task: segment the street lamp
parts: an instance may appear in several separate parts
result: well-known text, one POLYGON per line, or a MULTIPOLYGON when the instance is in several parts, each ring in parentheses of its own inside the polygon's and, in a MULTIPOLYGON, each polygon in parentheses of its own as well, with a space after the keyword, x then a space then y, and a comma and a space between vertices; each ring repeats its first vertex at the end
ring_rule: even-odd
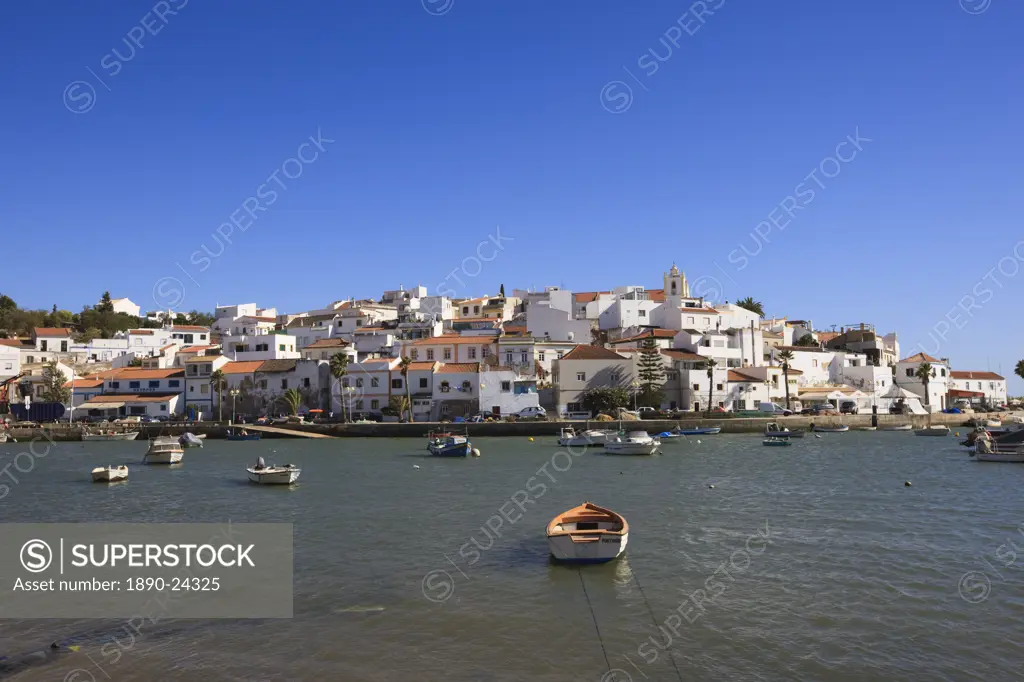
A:
POLYGON ((349 396, 346 402, 347 406, 347 409, 345 409, 346 416, 349 421, 354 421, 352 418, 352 395, 356 390, 353 386, 348 386, 344 388, 344 392, 349 396))
POLYGON ((236 397, 240 394, 240 390, 236 389, 231 389, 229 392, 232 398, 232 413, 231 424, 233 424, 235 420, 236 397))

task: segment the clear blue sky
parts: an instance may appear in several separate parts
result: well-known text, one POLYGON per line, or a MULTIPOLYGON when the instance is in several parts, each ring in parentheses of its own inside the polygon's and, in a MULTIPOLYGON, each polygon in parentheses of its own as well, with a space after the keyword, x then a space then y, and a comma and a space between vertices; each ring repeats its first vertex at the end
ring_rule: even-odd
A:
POLYGON ((686 2, 471 2, 467 0, 305 3, 169 0, 165 3, 11 3, 0 31, 4 165, 0 166, 4 260, 0 288, 23 306, 79 309, 107 290, 153 309, 153 287, 186 309, 249 301, 291 312, 420 282, 433 290, 497 228, 513 240, 476 277, 448 282, 459 295, 555 283, 579 291, 637 283, 657 288, 672 260, 721 300, 753 295, 773 314, 813 320, 819 328, 867 320, 883 331, 899 330, 906 355, 918 344, 963 368, 1013 371, 1024 327, 1019 311, 1023 280, 1013 249, 1024 238, 1021 122, 1024 5, 1014 0, 934 0, 771 3, 707 0, 714 13, 697 20, 686 2), (218 253, 212 234, 317 130, 333 141, 251 222, 243 210, 229 246, 200 273, 202 245, 218 253), (826 165, 814 198, 740 270, 741 244, 756 253, 753 231, 800 183, 858 129, 868 141, 849 163, 826 165), (969 316, 957 312, 940 349, 928 332, 1005 257, 1009 257, 969 316))

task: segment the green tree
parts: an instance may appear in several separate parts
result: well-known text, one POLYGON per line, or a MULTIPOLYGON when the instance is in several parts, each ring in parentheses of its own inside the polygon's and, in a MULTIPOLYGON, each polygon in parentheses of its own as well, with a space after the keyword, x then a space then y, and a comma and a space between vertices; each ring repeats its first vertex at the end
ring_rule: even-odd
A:
POLYGON ((638 369, 638 378, 641 384, 640 401, 644 406, 658 407, 662 404, 663 393, 661 389, 665 379, 664 363, 660 349, 654 338, 648 338, 643 340, 640 346, 638 369))
POLYGON ((620 407, 627 407, 630 402, 630 394, 627 389, 618 387, 601 387, 589 389, 582 394, 581 402, 584 408, 594 414, 609 413, 620 407))
POLYGON ((400 395, 393 395, 389 400, 388 411, 401 418, 408 410, 411 414, 409 398, 407 396, 399 394, 400 395))
POLYGON ((1020 360, 1016 365, 1014 370, 1016 375, 1024 380, 1024 360, 1020 360))
POLYGON ((714 382, 714 370, 718 363, 714 359, 710 358, 704 363, 707 369, 706 373, 709 380, 709 397, 707 413, 709 417, 712 409, 714 382))
POLYGON ((799 347, 816 347, 819 345, 818 343, 811 334, 806 334, 797 339, 794 341, 793 345, 799 347))
POLYGON ((65 386, 67 379, 63 373, 58 367, 56 362, 50 362, 44 367, 43 374, 43 387, 41 393, 43 400, 47 402, 55 402, 63 404, 71 402, 72 394, 70 387, 65 386))
POLYGON ((192 310, 186 316, 188 324, 193 325, 208 327, 212 326, 215 320, 215 315, 208 313, 200 312, 196 310, 192 310))
POLYGON ((101 336, 101 332, 98 328, 90 327, 81 332, 74 335, 74 340, 78 343, 87 343, 92 340, 101 336))
POLYGON ((299 410, 303 403, 303 398, 301 394, 298 390, 291 388, 284 392, 278 399, 283 402, 288 409, 291 415, 297 415, 299 410))
POLYGON ((918 367, 915 373, 915 377, 922 381, 924 390, 925 405, 929 405, 929 397, 928 393, 929 383, 933 374, 933 366, 928 362, 923 362, 918 367))
POLYGON ((111 296, 109 291, 105 291, 102 296, 99 304, 95 306, 95 311, 102 313, 114 313, 114 310, 111 296))
POLYGON ((748 296, 748 297, 736 301, 736 305, 759 315, 759 317, 764 318, 765 314, 762 303, 753 299, 754 298, 748 296))
POLYGON ((790 397, 788 377, 789 375, 790 364, 794 357, 793 351, 788 350, 782 350, 777 356, 781 363, 783 371, 785 387, 786 409, 790 409, 790 397))
MULTIPOLYGON (((406 404, 408 411, 408 421, 412 424, 414 421, 412 410, 412 405, 410 388, 408 374, 412 360, 408 357, 402 356, 399 366, 400 373, 403 378, 403 382, 405 387, 405 394, 406 404)), ((401 416, 401 411, 398 415, 401 416)))
POLYGON ((343 421, 349 421, 346 412, 345 394, 343 385, 343 379, 347 376, 348 372, 349 356, 342 353, 337 353, 332 356, 329 361, 329 370, 333 378, 337 380, 339 387, 340 399, 342 410, 342 415, 343 421))
POLYGON ((217 396, 218 406, 218 421, 223 421, 223 390, 225 386, 225 374, 219 369, 214 371, 213 371, 210 378, 213 390, 217 396))

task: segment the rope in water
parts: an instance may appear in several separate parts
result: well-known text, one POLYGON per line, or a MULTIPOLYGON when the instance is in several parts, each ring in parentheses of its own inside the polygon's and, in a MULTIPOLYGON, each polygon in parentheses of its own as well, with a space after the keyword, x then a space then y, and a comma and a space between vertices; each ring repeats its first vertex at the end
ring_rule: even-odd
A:
MULTIPOLYGON (((633 579, 638 588, 650 614, 652 621, 656 628, 659 628, 658 624, 654 615, 653 610, 639 581, 635 572, 631 570, 630 572, 633 579)), ((680 682, 683 680, 681 673, 675 661, 670 646, 666 651, 680 682)))
POLYGON ((577 568, 577 573, 587 601, 598 638, 606 664, 608 670, 611 670, 611 664, 601 635, 600 630, 594 609, 587 591, 581 570, 577 568))

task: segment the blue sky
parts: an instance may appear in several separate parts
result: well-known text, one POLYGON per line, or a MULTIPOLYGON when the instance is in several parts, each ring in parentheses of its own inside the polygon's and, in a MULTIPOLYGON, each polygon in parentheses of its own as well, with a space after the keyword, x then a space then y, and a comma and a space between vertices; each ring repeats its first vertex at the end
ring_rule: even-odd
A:
POLYGON ((820 328, 866 321, 899 334, 906 355, 917 345, 966 369, 993 369, 1011 375, 1024 325, 1018 314, 1024 244, 1020 123, 1023 5, 1009 0, 919 0, 849 3, 660 2, 472 2, 465 0, 343 3, 167 2, 11 4, 0 37, 5 163, 0 168, 5 261, 0 289, 25 306, 79 309, 107 290, 153 309, 154 298, 187 309, 250 301, 291 312, 418 282, 435 291, 443 281, 460 296, 528 286, 560 285, 579 291, 633 284, 661 287, 661 275, 674 261, 711 297, 731 300, 753 294, 773 314, 813 320, 820 328), (474 253, 499 227, 503 249, 477 269, 474 253), (235 215, 226 247, 211 236, 235 215))

